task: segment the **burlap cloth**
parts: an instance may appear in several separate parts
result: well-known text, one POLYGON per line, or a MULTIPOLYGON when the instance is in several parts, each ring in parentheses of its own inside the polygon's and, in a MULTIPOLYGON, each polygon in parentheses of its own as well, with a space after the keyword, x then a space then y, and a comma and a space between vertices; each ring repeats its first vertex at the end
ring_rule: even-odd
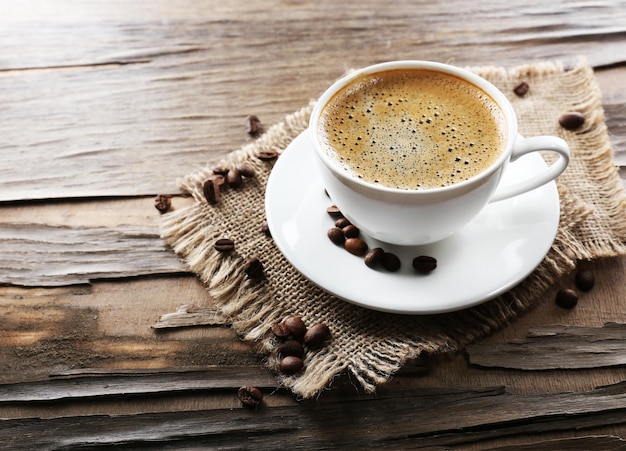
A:
POLYGON ((162 237, 186 262, 202 281, 225 319, 242 339, 256 342, 267 366, 276 372, 276 377, 300 398, 317 396, 340 373, 347 372, 367 391, 374 391, 377 385, 386 382, 409 359, 428 353, 442 353, 460 350, 470 342, 497 329, 538 302, 550 300, 541 295, 564 274, 573 270, 578 261, 626 254, 626 197, 614 164, 598 88, 591 68, 582 60, 573 68, 564 68, 562 64, 549 62, 507 69, 494 67, 472 69, 501 89, 510 99, 518 115, 520 133, 525 136, 544 135, 561 136, 570 144, 573 157, 569 166, 557 183, 561 200, 561 219, 556 239, 546 258, 533 273, 510 292, 476 307, 452 313, 418 316, 383 313, 364 309, 333 297, 311 283, 286 261, 271 239, 260 230, 265 219, 264 205, 265 187, 272 165, 255 157, 262 150, 282 151, 307 125, 312 103, 271 127, 256 140, 233 152, 222 163, 228 166, 245 161, 256 167, 257 175, 238 189, 226 189, 218 206, 209 205, 203 195, 202 185, 217 162, 211 162, 205 167, 184 177, 179 184, 196 199, 193 205, 162 215, 162 237), (270 331, 270 326, 293 314, 302 316, 306 324, 326 323, 333 333, 330 345, 306 355, 304 372, 294 376, 281 375, 277 370, 276 339, 270 331), (245 260, 255 255, 262 261, 267 277, 262 284, 251 282, 242 271, 245 260), (566 111, 579 111, 587 118, 582 128, 573 132, 560 128, 558 117, 566 111), (214 241, 227 236, 236 242, 236 251, 228 256, 214 250, 214 241), (513 88, 521 81, 526 81, 531 89, 523 98, 513 94, 513 88))

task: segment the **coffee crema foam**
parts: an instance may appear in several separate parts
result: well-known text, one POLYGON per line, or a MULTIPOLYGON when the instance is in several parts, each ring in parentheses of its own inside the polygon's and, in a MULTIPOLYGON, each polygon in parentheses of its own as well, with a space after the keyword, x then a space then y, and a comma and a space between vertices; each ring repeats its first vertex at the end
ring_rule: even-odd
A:
POLYGON ((500 108, 492 98, 478 87, 455 76, 425 69, 399 69, 361 76, 334 96, 323 108, 320 119, 318 133, 328 150, 328 155, 355 177, 368 182, 401 189, 423 189, 447 186, 466 180, 486 170, 497 160, 506 145, 506 120, 500 108))

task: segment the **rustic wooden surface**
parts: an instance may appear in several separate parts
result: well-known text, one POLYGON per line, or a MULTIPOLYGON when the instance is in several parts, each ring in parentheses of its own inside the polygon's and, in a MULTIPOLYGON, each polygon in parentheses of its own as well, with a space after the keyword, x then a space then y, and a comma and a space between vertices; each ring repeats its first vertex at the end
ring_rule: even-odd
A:
POLYGON ((74 0, 14 2, 0 0, 0 18, 0 352, 0 446, 4 449, 63 449, 111 444, 172 449, 215 447, 295 448, 566 449, 622 449, 626 447, 626 371, 622 328, 606 323, 626 324, 626 259, 615 258, 592 263, 597 285, 572 311, 556 307, 551 291, 537 308, 459 355, 410 363, 375 395, 360 394, 348 378, 340 379, 317 400, 299 401, 276 385, 252 348, 217 320, 202 327, 183 327, 191 314, 211 312, 211 301, 201 285, 159 240, 154 194, 173 193, 174 209, 190 201, 179 193, 176 179, 248 142, 244 120, 254 113, 268 126, 307 103, 347 69, 393 59, 432 59, 464 66, 513 65, 558 59, 570 65, 583 55, 595 67, 621 178, 626 182, 626 1, 599 0, 590 2, 523 0, 512 2, 490 0, 434 2, 315 1, 78 1, 74 0), (243 409, 236 393, 240 385, 257 385, 266 395, 258 410, 243 409), (496 349, 503 358, 494 364, 496 349))

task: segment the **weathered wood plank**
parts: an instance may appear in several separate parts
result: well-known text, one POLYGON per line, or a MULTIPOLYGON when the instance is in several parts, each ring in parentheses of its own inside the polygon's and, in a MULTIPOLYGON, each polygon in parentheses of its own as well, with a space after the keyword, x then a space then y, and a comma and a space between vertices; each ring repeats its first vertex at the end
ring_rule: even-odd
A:
POLYGON ((56 286, 88 283, 92 280, 152 275, 179 274, 187 272, 185 265, 162 241, 156 228, 132 226, 77 228, 34 224, 0 224, 0 284, 27 286, 56 286))
POLYGON ((191 305, 182 305, 175 312, 163 314, 152 327, 155 329, 162 329, 183 327, 207 326, 212 325, 223 325, 229 322, 227 319, 218 309, 209 307, 203 308, 191 305))
POLYGON ((56 377, 52 380, 7 384, 0 384, 0 403, 46 402, 106 397, 169 395, 214 390, 236 390, 243 385, 252 385, 264 389, 277 389, 278 384, 268 371, 258 366, 237 366, 221 365, 217 366, 192 368, 166 368, 155 370, 145 369, 111 370, 87 369, 80 371, 53 373, 56 377))
POLYGON ((318 449, 322 447, 361 449, 375 447, 413 449, 474 443, 499 437, 522 437, 532 431, 536 434, 551 430, 579 432, 603 426, 624 424, 626 407, 625 383, 607 388, 602 388, 583 393, 566 393, 556 396, 522 396, 509 394, 501 389, 431 391, 427 389, 416 392, 364 397, 358 396, 338 402, 309 401, 294 406, 268 407, 263 405, 256 411, 245 409, 223 409, 186 412, 168 412, 136 415, 67 417, 44 419, 1 420, 0 444, 21 449, 115 445, 173 447, 183 450, 186 446, 247 447, 254 443, 255 449, 275 449, 278 443, 287 444, 290 449, 318 449), (393 412, 393 417, 385 417, 384 427, 372 427, 373 420, 380 424, 380 412, 393 412))
POLYGON ((548 326, 532 328, 529 332, 528 339, 502 343, 479 343, 468 346, 466 350, 469 356, 470 364, 485 367, 493 367, 526 370, 543 370, 566 369, 600 368, 626 365, 626 325, 620 324, 608 324, 602 328, 567 326, 548 326))
POLYGON ((72 2, 58 4, 54 18, 45 14, 49 7, 9 10, 0 30, 3 119, 0 123, 0 174, 0 201, 73 197, 149 195, 180 192, 175 180, 207 160, 218 159, 248 141, 243 122, 247 114, 257 114, 269 125, 306 104, 347 69, 389 59, 416 58, 441 60, 464 66, 513 65, 548 59, 574 60, 577 55, 585 55, 597 67, 613 67, 626 61, 626 1, 605 1, 583 4, 560 1, 523 0, 512 7, 507 3, 489 2, 479 7, 472 2, 454 0, 443 11, 437 2, 395 2, 394 7, 381 9, 375 2, 365 2, 357 8, 331 1, 277 5, 271 2, 239 7, 223 7, 212 1, 189 6, 188 1, 162 9, 118 6, 103 7, 93 0, 78 7, 72 2), (465 20, 450 20, 447 11, 453 10, 465 20))

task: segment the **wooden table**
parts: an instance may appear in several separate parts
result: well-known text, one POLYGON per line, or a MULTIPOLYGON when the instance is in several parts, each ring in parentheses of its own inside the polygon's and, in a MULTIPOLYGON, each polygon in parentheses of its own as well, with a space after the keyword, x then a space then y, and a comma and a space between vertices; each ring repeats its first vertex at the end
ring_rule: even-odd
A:
MULTIPOLYGON (((564 0, 385 2, 366 1, 171 1, 73 0, 14 2, 0 1, 0 239, 2 268, 0 294, 0 445, 4 449, 63 449, 109 444, 175 449, 214 447, 265 449, 363 448, 550 449, 615 449, 626 444, 625 350, 616 339, 609 359, 585 369, 537 370, 490 368, 470 363, 466 353, 407 365, 375 395, 363 394, 347 380, 340 379, 317 400, 300 401, 278 386, 250 344, 240 341, 227 326, 155 329, 159 317, 186 304, 208 309, 212 302, 202 286, 159 238, 155 194, 170 193, 175 209, 191 201, 180 193, 176 179, 248 142, 244 118, 255 113, 267 126, 305 105, 347 69, 393 59, 433 59, 463 66, 512 65, 559 59, 570 65, 582 54, 596 68, 616 160, 626 184, 626 0, 573 1, 564 0), (266 396, 258 410, 243 408, 236 394, 241 385, 259 386, 266 396)), ((599 334, 606 322, 626 323, 625 258, 593 262, 596 286, 573 311, 558 308, 550 291, 538 307, 479 344, 499 344, 524 339, 540 327, 553 325, 584 326, 599 334)), ((593 346, 587 355, 599 355, 593 346)))

